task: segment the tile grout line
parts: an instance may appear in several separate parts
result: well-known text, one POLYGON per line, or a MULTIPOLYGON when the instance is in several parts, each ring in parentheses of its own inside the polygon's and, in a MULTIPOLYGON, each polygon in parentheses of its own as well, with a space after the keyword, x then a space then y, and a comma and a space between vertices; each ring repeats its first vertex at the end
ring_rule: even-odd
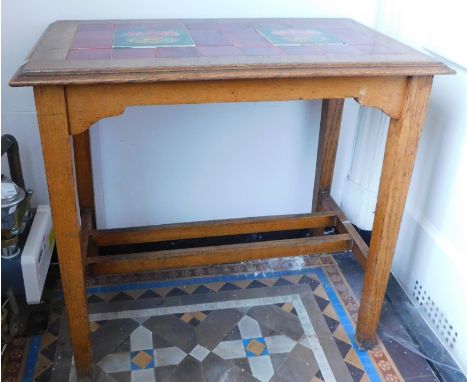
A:
MULTIPOLYGON (((378 375, 369 358, 368 354, 358 349, 354 341, 354 329, 349 319, 338 301, 338 297, 328 283, 327 278, 323 270, 319 267, 308 268, 289 270, 282 270, 269 272, 231 275, 228 275, 180 280, 163 281, 137 284, 129 284, 116 287, 103 287, 93 288, 95 293, 104 292, 129 290, 136 286, 136 289, 153 288, 169 286, 191 285, 201 283, 234 281, 269 278, 272 277, 281 277, 287 275, 310 274, 314 274, 318 276, 326 291, 334 308, 338 315, 345 331, 350 339, 351 343, 357 354, 366 373, 373 382, 379 380, 378 375)), ((100 319, 95 319, 95 321, 106 320, 105 314, 97 313, 96 315, 101 314, 100 319)), ((219 302, 212 304, 217 304, 216 308, 219 309, 219 302)), ((92 314, 90 314, 90 320, 92 321, 92 314)), ((87 288, 89 294, 91 288, 87 288)), ((114 311, 109 314, 115 314, 114 311)), ((268 305, 264 303, 260 305, 268 305)))
POLYGON ((298 313, 298 317, 302 325, 312 351, 317 361, 320 370, 324 378, 325 382, 336 382, 336 380, 330 365, 322 347, 318 339, 314 328, 305 310, 303 303, 297 295, 293 297, 293 305, 298 313))
POLYGON ((238 307, 261 306, 285 302, 292 302, 293 296, 289 295, 282 296, 236 300, 227 300, 220 302, 197 304, 181 305, 172 307, 168 307, 144 309, 131 310, 115 312, 93 313, 89 315, 89 321, 105 321, 117 319, 149 317, 181 313, 193 312, 209 310, 226 309, 238 307))

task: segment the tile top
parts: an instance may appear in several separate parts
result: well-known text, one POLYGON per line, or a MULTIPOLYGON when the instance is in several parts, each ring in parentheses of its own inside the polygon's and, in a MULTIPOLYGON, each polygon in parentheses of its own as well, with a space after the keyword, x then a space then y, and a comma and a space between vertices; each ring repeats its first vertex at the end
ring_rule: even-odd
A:
MULTIPOLYGON (((116 27, 113 31, 112 49, 127 48, 146 48, 169 47, 179 47, 196 46, 189 33, 184 27, 177 25, 164 27, 155 25, 143 24, 143 25, 134 27, 130 26, 126 26, 123 28, 116 27)), ((80 35, 86 33, 79 30, 78 31, 74 39, 80 38, 80 35)))
POLYGON ((311 45, 342 45, 347 43, 330 35, 327 34, 316 28, 304 26, 306 27, 282 26, 278 27, 274 26, 262 27, 256 28, 256 31, 268 40, 272 44, 277 46, 288 45, 296 46, 311 45))
POLYGON ((337 75, 390 74, 401 75, 424 74, 450 74, 450 69, 434 59, 349 19, 213 19, 209 20, 138 20, 103 21, 59 21, 50 25, 26 63, 20 69, 10 85, 19 86, 53 83, 59 84, 140 81, 178 80, 234 78, 291 77, 309 75, 337 75))

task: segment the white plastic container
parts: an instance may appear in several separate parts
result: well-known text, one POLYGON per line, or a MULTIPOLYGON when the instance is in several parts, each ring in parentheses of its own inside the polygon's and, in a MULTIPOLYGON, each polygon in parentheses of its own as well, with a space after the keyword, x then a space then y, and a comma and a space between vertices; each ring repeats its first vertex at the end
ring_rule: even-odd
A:
POLYGON ((55 244, 55 237, 52 223, 52 219, 50 206, 46 205, 39 205, 34 218, 33 223, 21 256, 21 264, 24 282, 26 299, 28 304, 36 304, 41 302, 41 298, 52 254, 55 244))

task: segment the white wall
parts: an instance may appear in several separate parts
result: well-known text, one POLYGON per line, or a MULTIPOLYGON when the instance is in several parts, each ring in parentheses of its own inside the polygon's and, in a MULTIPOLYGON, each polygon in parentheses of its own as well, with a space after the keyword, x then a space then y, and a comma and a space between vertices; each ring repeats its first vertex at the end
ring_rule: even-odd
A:
MULTIPOLYGON (((458 336, 454 347, 449 349, 466 372, 467 366, 467 310, 468 306, 467 279, 468 234, 466 220, 468 213, 468 164, 467 81, 468 50, 459 48, 465 44, 464 37, 467 33, 466 14, 462 2, 455 0, 445 0, 443 6, 437 1, 415 0, 405 4, 401 11, 399 38, 415 46, 447 58, 457 72, 454 76, 437 77, 434 82, 429 108, 420 144, 393 267, 393 272, 410 295, 417 279, 453 328, 451 334, 457 332, 458 336), (424 16, 418 26, 414 22, 420 15, 421 6, 426 10, 424 16)), ((426 315, 430 324, 444 341, 447 332, 443 327, 444 322, 437 329, 438 319, 432 320, 426 315)))
POLYGON ((123 116, 102 121, 92 135, 101 147, 95 150, 94 167, 98 171, 95 187, 99 205, 98 223, 106 227, 153 224, 302 212, 310 209, 315 159, 314 147, 317 143, 317 128, 321 103, 282 102, 278 103, 248 103, 243 105, 231 104, 170 106, 129 108, 123 116))
MULTIPOLYGON (((468 298, 466 281, 468 274, 467 268, 468 240, 466 218, 468 211, 466 199, 468 192, 468 135, 466 115, 466 68, 453 65, 458 71, 456 76, 439 78, 434 82, 430 105, 421 139, 397 248, 393 268, 394 273, 408 293, 412 293, 416 280, 420 283, 454 328, 452 334, 456 331, 458 336, 454 349, 450 349, 466 372, 467 352, 467 306, 468 298)), ((435 329, 438 323, 436 319, 428 321, 435 329)))
MULTIPOLYGON (((176 221, 183 219, 195 220, 213 217, 230 217, 255 214, 305 212, 309 211, 317 141, 319 102, 289 102, 282 104, 187 106, 146 108, 139 111, 128 111, 121 119, 105 120, 92 129, 97 205, 102 208, 98 212, 98 220, 101 226, 119 226, 176 221), (128 179, 132 179, 131 188, 139 194, 129 203, 128 194, 130 186, 128 179), (139 177, 132 168, 143 162, 143 171, 139 177), (196 175, 187 170, 187 164, 199 169, 196 175), (229 164, 230 171, 221 171, 221 163, 229 164), (172 159, 171 164, 163 161, 169 152, 172 159), (183 147, 184 142, 198 144, 193 147, 183 147), (135 148, 142 143, 146 149, 141 152, 135 148), (146 132, 152 132, 152 141, 145 138, 146 132), (147 194, 153 198, 150 202, 141 196, 147 194), (187 192, 181 195, 181 183, 187 192), (129 122, 129 126, 124 129, 123 122, 129 122), (223 144, 223 151, 215 145, 223 144), (189 112, 192 118, 183 117, 189 112), (120 131, 115 136, 111 130, 120 131), (150 170, 152 161, 155 166, 150 170)), ((203 0, 195 2, 150 0, 128 1, 24 1, 4 0, 2 4, 2 133, 13 133, 19 140, 26 182, 35 192, 33 203, 44 203, 48 200, 32 94, 29 88, 9 88, 7 83, 48 24, 58 19, 251 17, 351 17, 369 25, 373 24, 376 4, 373 0, 362 1, 362 10, 343 0, 326 5, 319 1, 294 0, 290 1, 235 1, 203 0)), ((345 167, 337 168, 337 185, 342 183, 351 149, 357 106, 351 101, 347 109, 343 134, 348 137, 341 146, 340 156, 345 167)), ((335 186, 334 193, 339 197, 342 191, 335 186)))
MULTIPOLYGON (((445 59, 458 73, 453 76, 439 76, 435 78, 425 125, 421 139, 393 265, 393 273, 410 296, 418 303, 413 293, 416 281, 421 288, 426 303, 430 297, 430 309, 421 309, 428 322, 444 343, 449 339, 447 346, 466 373, 467 351, 467 268, 468 240, 466 218, 468 211, 466 196, 468 192, 468 135, 466 115, 467 98, 466 94, 467 86, 466 69, 468 62, 468 50, 459 48, 465 44, 466 22, 460 0, 447 0, 442 8, 439 1, 415 0, 409 2, 402 0, 380 0, 376 25, 378 29, 415 47, 445 59), (452 349, 450 345, 456 331, 458 335, 452 349), (420 9, 424 9, 423 17, 420 9)), ((382 162, 386 128, 377 113, 365 113, 366 117, 360 120, 350 176, 346 182, 342 207, 352 220, 366 229, 371 229, 379 176, 376 166, 380 167, 382 162)))
MULTIPOLYGON (((100 145, 94 149, 95 190, 98 207, 98 223, 105 228, 164 223, 306 212, 310 210, 320 113, 320 102, 261 103, 169 106, 130 108, 121 116, 105 120, 92 129, 92 139, 100 145)), ((346 113, 346 121, 354 122, 353 104, 346 113)), ((345 144, 340 156, 350 155, 350 151, 345 144)), ((337 180, 346 175, 337 175, 337 180)), ((342 142, 353 142, 345 138, 342 142)))

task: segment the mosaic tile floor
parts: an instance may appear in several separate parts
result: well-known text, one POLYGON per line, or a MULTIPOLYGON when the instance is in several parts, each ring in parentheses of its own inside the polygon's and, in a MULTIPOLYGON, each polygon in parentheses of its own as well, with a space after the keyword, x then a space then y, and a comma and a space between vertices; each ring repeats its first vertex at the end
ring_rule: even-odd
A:
MULTIPOLYGON (((135 282, 128 284, 113 284, 120 278, 95 280, 98 285, 89 288, 90 318, 98 380, 115 381, 220 381, 289 381, 359 381, 387 379, 391 375, 399 379, 399 374, 383 347, 379 346, 371 353, 359 352, 352 340, 354 330, 352 320, 356 313, 357 305, 331 257, 326 257, 310 258, 308 267, 300 270, 292 270, 240 273, 236 266, 224 266, 225 275, 193 278, 190 270, 179 271, 173 279, 135 282), (233 272, 226 272, 231 267, 233 272)), ((34 371, 26 369, 26 377, 32 373, 35 381, 57 381, 74 380, 72 361, 69 352, 66 323, 60 301, 56 301, 54 318, 49 326, 49 332, 40 339, 41 345, 33 363, 34 371)))
MULTIPOLYGON (((306 257, 274 262, 257 262, 126 276, 103 277, 89 280, 88 296, 96 376, 98 381, 346 381, 406 381, 381 340, 370 352, 359 351, 353 339, 358 307, 356 298, 332 256, 325 255, 320 257, 306 257)), ((76 381, 62 300, 59 295, 53 305, 53 310, 47 334, 31 338, 23 368, 23 381, 76 381)), ((438 381, 428 375, 420 375, 415 381, 438 381)))

